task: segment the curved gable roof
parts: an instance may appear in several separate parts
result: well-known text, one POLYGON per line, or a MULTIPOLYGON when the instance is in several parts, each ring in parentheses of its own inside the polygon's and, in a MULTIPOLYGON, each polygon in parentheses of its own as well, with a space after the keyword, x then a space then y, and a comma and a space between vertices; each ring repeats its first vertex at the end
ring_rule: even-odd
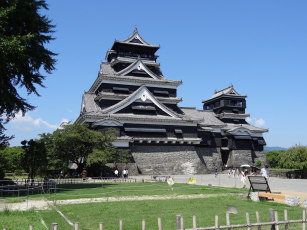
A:
POLYGON ((137 59, 136 61, 128 66, 124 69, 116 73, 118 75, 127 75, 131 72, 136 69, 145 71, 149 76, 155 79, 160 79, 160 77, 154 73, 143 63, 141 59, 137 59))
POLYGON ((149 100, 158 107, 164 112, 170 116, 174 118, 179 118, 178 114, 177 114, 169 109, 163 104, 158 101, 154 96, 147 88, 144 84, 137 90, 129 96, 123 100, 114 105, 109 107, 102 110, 103 113, 108 113, 113 114, 128 106, 137 100, 140 99, 143 101, 149 100))
POLYGON ((136 27, 132 35, 126 39, 121 41, 121 42, 130 43, 128 42, 133 43, 137 43, 132 41, 135 39, 141 42, 141 44, 145 45, 149 45, 150 47, 150 44, 145 41, 139 34, 137 29, 136 27))

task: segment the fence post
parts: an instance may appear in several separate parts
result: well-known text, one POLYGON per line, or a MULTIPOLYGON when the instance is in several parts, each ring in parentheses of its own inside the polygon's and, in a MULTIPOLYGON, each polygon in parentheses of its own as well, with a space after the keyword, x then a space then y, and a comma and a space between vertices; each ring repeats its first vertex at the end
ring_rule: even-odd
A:
POLYGON ((184 218, 182 215, 180 219, 181 229, 179 230, 184 230, 184 218))
MULTIPOLYGON (((228 226, 230 226, 230 220, 229 212, 226 212, 226 225, 228 226)), ((231 230, 231 228, 229 227, 228 230, 231 230)))
MULTIPOLYGON (((260 218, 259 213, 260 212, 256 211, 256 218, 257 224, 260 224, 260 218)), ((261 225, 259 225, 258 228, 258 230, 261 230, 261 225)))
POLYGON ((251 230, 250 223, 249 213, 247 211, 246 216, 247 230, 251 230))
POLYGON ((274 212, 275 216, 276 228, 276 230, 279 230, 279 226, 278 217, 278 212, 276 211, 274 212))
POLYGON ((305 230, 306 230, 306 211, 307 210, 303 209, 303 220, 302 229, 305 230))
POLYGON ((221 229, 219 227, 219 218, 217 214, 215 217, 215 229, 217 230, 221 229))
POLYGON ((162 230, 162 224, 161 217, 158 217, 158 229, 161 230, 162 230))
POLYGON ((181 221, 181 216, 180 215, 176 215, 176 230, 180 230, 181 228, 181 224, 180 219, 181 221))
POLYGON ((79 222, 76 222, 74 225, 74 230, 79 230, 79 222))
POLYGON ((99 225, 99 230, 103 230, 103 222, 100 222, 99 225))
MULTIPOLYGON (((284 209, 284 220, 287 221, 288 221, 288 216, 287 209, 284 209)), ((285 226, 285 230, 288 230, 288 225, 286 222, 285 226)))
MULTIPOLYGON (((274 215, 274 211, 271 207, 269 210, 270 217, 270 221, 273 222, 275 221, 274 215)), ((275 230, 275 224, 272 224, 271 229, 271 230, 275 230)))
POLYGON ((30 225, 29 228, 29 230, 33 230, 33 225, 30 225))
POLYGON ((58 230, 58 224, 56 223, 52 223, 52 228, 50 229, 54 230, 58 230))
POLYGON ((123 230, 123 219, 120 219, 119 228, 119 230, 123 230))
POLYGON ((193 215, 193 228, 196 229, 197 228, 197 224, 196 215, 193 215))
POLYGON ((142 230, 146 230, 146 222, 144 218, 142 221, 142 230))

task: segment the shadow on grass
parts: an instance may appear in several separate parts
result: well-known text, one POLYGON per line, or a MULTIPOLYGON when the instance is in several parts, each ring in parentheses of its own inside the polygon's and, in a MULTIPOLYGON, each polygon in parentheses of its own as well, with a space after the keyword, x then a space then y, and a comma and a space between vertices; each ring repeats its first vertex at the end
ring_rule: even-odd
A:
POLYGON ((62 189, 60 188, 65 189, 84 189, 97 188, 101 188, 101 187, 105 188, 110 187, 117 186, 120 184, 114 184, 116 183, 111 184, 107 184, 103 183, 104 184, 100 184, 94 183, 96 184, 83 183, 85 184, 67 184, 57 185, 57 188, 62 189))

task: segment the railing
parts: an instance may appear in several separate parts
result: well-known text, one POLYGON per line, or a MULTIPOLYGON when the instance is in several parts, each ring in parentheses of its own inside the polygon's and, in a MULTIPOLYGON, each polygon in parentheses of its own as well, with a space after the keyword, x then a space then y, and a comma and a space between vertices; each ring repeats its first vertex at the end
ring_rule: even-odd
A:
POLYGON ((94 178, 86 178, 88 179, 76 178, 54 179, 53 180, 35 179, 32 180, 24 179, 4 180, 0 180, 0 196, 15 196, 35 194, 44 193, 49 193, 54 190, 55 190, 57 185, 70 184, 98 183, 109 182, 131 182, 129 183, 137 182, 137 180, 132 178, 111 177, 98 177, 94 178))
MULTIPOLYGON (((250 213, 246 213, 246 223, 244 224, 231 225, 228 211, 226 214, 226 220, 227 224, 223 226, 219 225, 219 216, 215 215, 215 226, 205 227, 197 227, 197 220, 195 214, 193 217, 193 228, 184 228, 184 220, 183 216, 177 215, 176 218, 176 230, 214 230, 227 229, 229 230, 239 228, 247 228, 245 229, 250 230, 254 227, 257 227, 258 230, 262 230, 262 226, 271 226, 271 229, 280 230, 281 225, 284 225, 284 229, 287 230, 289 229, 289 224, 298 223, 302 223, 302 230, 306 230, 306 214, 307 210, 303 210, 302 215, 302 219, 296 220, 288 220, 287 210, 284 210, 284 220, 280 221, 278 217, 278 213, 275 211, 271 212, 271 209, 270 212, 271 222, 260 222, 259 212, 256 212, 256 216, 257 222, 255 223, 250 223, 249 214, 250 213)), ((123 219, 119 219, 119 230, 124 230, 124 223, 123 219)), ((161 217, 158 217, 158 230, 162 230, 163 224, 162 226, 162 221, 161 217)), ((58 223, 52 223, 51 228, 53 230, 58 230, 58 223)), ((146 221, 144 218, 142 221, 142 230, 146 230, 146 221)), ((74 230, 79 230, 79 223, 77 222, 73 224, 74 230)), ((99 222, 99 230, 103 230, 104 226, 103 222, 99 222)), ((29 229, 34 230, 33 225, 30 225, 29 229)), ((7 230, 5 227, 3 230, 7 230)))

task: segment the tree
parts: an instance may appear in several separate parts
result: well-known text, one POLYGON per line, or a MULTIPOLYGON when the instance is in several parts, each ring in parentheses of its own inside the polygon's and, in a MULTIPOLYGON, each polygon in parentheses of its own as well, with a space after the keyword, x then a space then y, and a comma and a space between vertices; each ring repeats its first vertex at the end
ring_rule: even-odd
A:
POLYGON ((281 156, 280 165, 282 168, 295 169, 303 169, 307 167, 307 147, 303 146, 295 146, 290 148, 281 156))
POLYGON ((28 178, 34 179, 34 177, 40 172, 41 176, 44 171, 45 173, 47 162, 45 143, 39 140, 34 140, 32 139, 28 141, 25 140, 21 142, 23 148, 25 152, 23 159, 23 164, 22 164, 25 171, 29 174, 28 178))
POLYGON ((116 133, 114 129, 108 129, 106 133, 105 131, 104 137, 104 141, 101 142, 94 148, 92 153, 88 156, 87 165, 91 166, 95 164, 99 165, 100 171, 100 176, 102 176, 102 170, 106 163, 115 162, 120 162, 125 163, 129 162, 130 159, 130 155, 129 155, 127 150, 118 149, 112 145, 112 143, 115 139, 116 137, 116 133))
POLYGON ((56 158, 61 159, 64 163, 68 164, 69 161, 78 165, 77 171, 80 173, 86 166, 89 155, 95 152, 98 154, 97 149, 102 149, 101 151, 113 150, 110 143, 116 139, 115 134, 104 135, 100 132, 89 129, 87 126, 74 123, 76 124, 63 126, 65 128, 54 131, 53 136, 53 150, 56 158))
POLYGON ((303 146, 295 146, 285 150, 275 151, 271 151, 266 153, 266 158, 270 165, 274 168, 295 169, 306 169, 307 167, 307 147, 303 146))
MULTIPOLYGON (((53 58, 57 55, 43 46, 53 40, 52 34, 55 27, 45 15, 40 15, 39 10, 44 9, 48 9, 47 5, 44 0, 0 0, 0 117, 6 117, 6 122, 14 117, 16 113, 21 111, 24 115, 26 111, 33 110, 35 107, 28 102, 17 90, 17 87, 25 88, 28 94, 34 94, 40 96, 36 88, 38 86, 44 87, 43 82, 46 76, 42 75, 41 70, 43 68, 47 74, 56 68, 54 66, 57 61, 53 58)), ((3 120, 0 120, 0 141, 7 141, 7 137, 3 134, 3 120)))
POLYGON ((67 169, 67 162, 63 162, 63 160, 58 158, 56 154, 54 152, 54 136, 50 133, 44 133, 39 135, 40 137, 40 141, 44 143, 46 150, 47 165, 46 168, 48 174, 56 174, 61 171, 67 169))
POLYGON ((5 148, 5 147, 9 145, 9 140, 10 140, 14 137, 12 136, 6 136, 4 133, 5 129, 3 125, 3 119, 0 118, 0 150, 5 148))
POLYGON ((267 162, 269 163, 270 167, 274 168, 278 168, 280 167, 280 163, 281 157, 285 152, 285 150, 280 150, 278 151, 270 151, 265 154, 267 162))
POLYGON ((19 147, 7 147, 4 149, 0 151, 0 154, 5 161, 4 167, 4 171, 7 172, 15 173, 21 169, 22 169, 24 155, 24 151, 21 147, 17 146, 19 147))

